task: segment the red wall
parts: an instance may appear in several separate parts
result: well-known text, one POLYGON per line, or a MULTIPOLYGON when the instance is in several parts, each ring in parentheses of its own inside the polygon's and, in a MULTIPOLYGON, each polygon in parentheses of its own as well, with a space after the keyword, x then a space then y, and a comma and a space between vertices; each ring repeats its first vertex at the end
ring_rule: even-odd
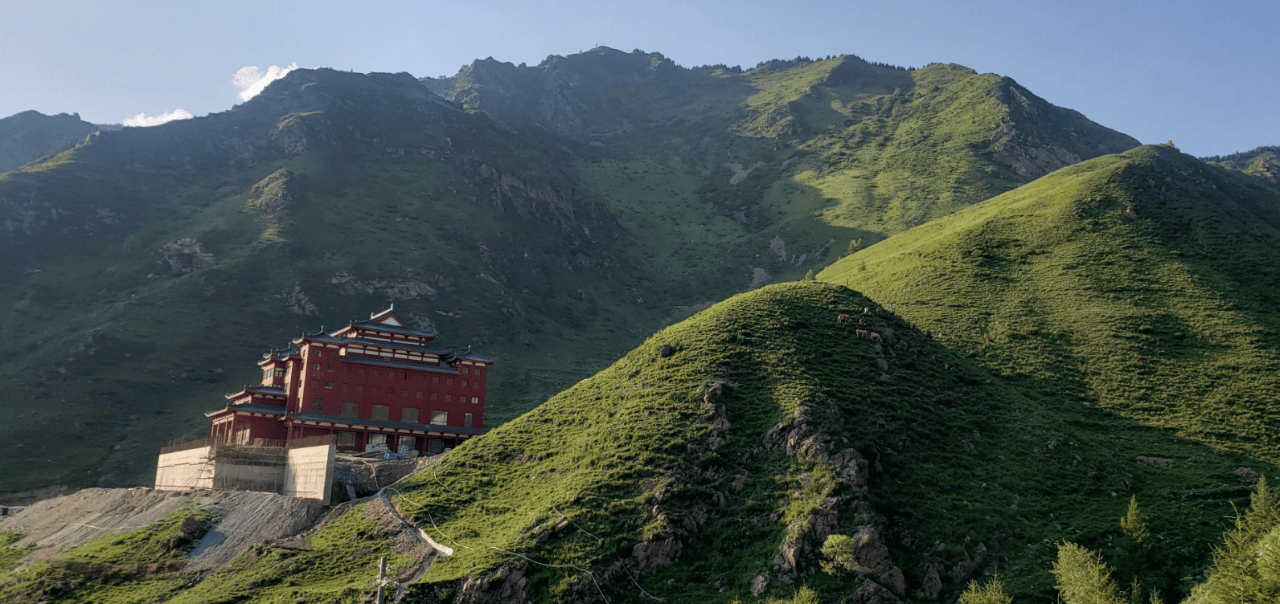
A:
POLYGON ((347 361, 338 355, 338 349, 311 343, 303 347, 303 358, 298 364, 302 370, 299 386, 300 397, 290 400, 290 407, 294 412, 311 413, 317 400, 321 402, 320 414, 341 416, 343 401, 357 402, 359 418, 371 419, 374 404, 389 406, 388 421, 403 421, 402 410, 410 406, 419 410, 417 423, 430 424, 433 411, 447 411, 449 415, 447 426, 464 427, 466 412, 473 415, 471 426, 478 428, 483 426, 487 368, 459 364, 457 374, 433 371, 390 368, 347 361), (477 404, 469 402, 472 397, 478 398, 477 404))

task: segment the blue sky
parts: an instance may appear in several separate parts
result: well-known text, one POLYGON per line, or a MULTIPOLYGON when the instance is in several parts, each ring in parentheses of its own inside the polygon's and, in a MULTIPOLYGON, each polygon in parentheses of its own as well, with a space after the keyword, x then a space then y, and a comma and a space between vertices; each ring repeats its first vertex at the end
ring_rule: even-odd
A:
POLYGON ((551 54, 566 55, 599 46, 660 52, 683 66, 721 63, 750 67, 766 59, 855 54, 867 60, 909 66, 950 61, 1011 77, 1052 103, 1078 110, 1093 120, 1147 142, 1173 141, 1184 151, 1198 155, 1222 154, 1280 143, 1280 122, 1275 115, 1279 96, 1280 2, 1025 1, 1020 2, 792 1, 636 1, 454 2, 246 1, 192 2, 0 0, 0 117, 33 108, 44 113, 77 112, 93 123, 117 123, 141 113, 151 117, 180 109, 197 116, 227 109, 241 101, 231 78, 244 66, 264 72, 273 65, 414 73, 419 76, 451 75, 471 60, 488 57, 533 66, 551 54))

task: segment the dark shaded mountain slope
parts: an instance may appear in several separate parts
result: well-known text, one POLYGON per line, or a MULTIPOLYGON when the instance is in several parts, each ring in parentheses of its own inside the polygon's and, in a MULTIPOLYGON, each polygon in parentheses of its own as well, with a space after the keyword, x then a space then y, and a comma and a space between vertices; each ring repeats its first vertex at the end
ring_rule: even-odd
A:
POLYGON ((38 158, 84 138, 99 128, 80 119, 78 114, 74 115, 62 114, 47 116, 35 111, 26 111, 0 119, 0 173, 10 171, 38 158))
MULTIPOLYGON (((555 383, 563 372, 580 375, 597 367, 593 358, 558 359, 558 353, 610 341, 626 290, 614 280, 618 228, 601 204, 583 193, 562 166, 572 159, 551 141, 502 127, 443 103, 408 76, 360 75, 323 70, 295 72, 233 111, 152 128, 107 132, 39 165, 0 177, 0 254, 7 260, 0 269, 5 395, 0 404, 9 421, 0 430, 12 450, 3 460, 6 489, 58 482, 114 484, 147 481, 158 442, 208 430, 200 411, 221 405, 221 394, 253 380, 257 355, 303 331, 355 318, 395 301, 413 320, 440 328, 444 345, 508 352, 529 348, 530 360, 505 364, 511 374, 532 379, 530 364, 555 383)), ((655 325, 665 313, 653 312, 645 320, 655 325)))

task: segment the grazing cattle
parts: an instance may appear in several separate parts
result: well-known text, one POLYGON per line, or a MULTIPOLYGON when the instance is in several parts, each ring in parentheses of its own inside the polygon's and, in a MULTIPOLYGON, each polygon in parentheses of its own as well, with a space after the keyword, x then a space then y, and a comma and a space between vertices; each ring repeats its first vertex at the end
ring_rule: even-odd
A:
POLYGON ((867 337, 874 342, 879 343, 883 341, 882 337, 879 333, 873 332, 868 332, 867 337))
POLYGON ((836 323, 843 325, 848 325, 852 324, 852 316, 845 314, 839 314, 836 319, 836 323))
POLYGON ((872 314, 871 309, 870 307, 864 307, 863 312, 864 315, 870 315, 872 314))
POLYGON ((954 369, 954 365, 950 362, 944 362, 944 367, 946 370, 950 370, 954 369))
POLYGON ((859 319, 859 324, 861 325, 865 325, 867 324, 865 319, 859 319))
POLYGON ((856 337, 865 338, 869 332, 866 330, 861 329, 857 329, 855 332, 856 337))

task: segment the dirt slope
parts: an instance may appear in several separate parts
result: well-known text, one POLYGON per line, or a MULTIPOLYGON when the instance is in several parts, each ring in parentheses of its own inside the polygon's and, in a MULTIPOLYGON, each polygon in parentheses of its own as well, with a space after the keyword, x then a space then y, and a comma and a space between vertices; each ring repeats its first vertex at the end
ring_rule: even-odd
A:
POLYGON ((64 550, 84 544, 104 534, 115 533, 143 527, 167 517, 188 503, 212 508, 216 523, 192 551, 187 571, 212 571, 229 562, 254 543, 291 536, 311 526, 322 510, 320 503, 259 492, 165 492, 142 488, 124 489, 92 488, 38 502, 16 515, 0 520, 0 531, 18 531, 25 536, 13 545, 38 548, 26 559, 29 563, 49 558, 64 550))

